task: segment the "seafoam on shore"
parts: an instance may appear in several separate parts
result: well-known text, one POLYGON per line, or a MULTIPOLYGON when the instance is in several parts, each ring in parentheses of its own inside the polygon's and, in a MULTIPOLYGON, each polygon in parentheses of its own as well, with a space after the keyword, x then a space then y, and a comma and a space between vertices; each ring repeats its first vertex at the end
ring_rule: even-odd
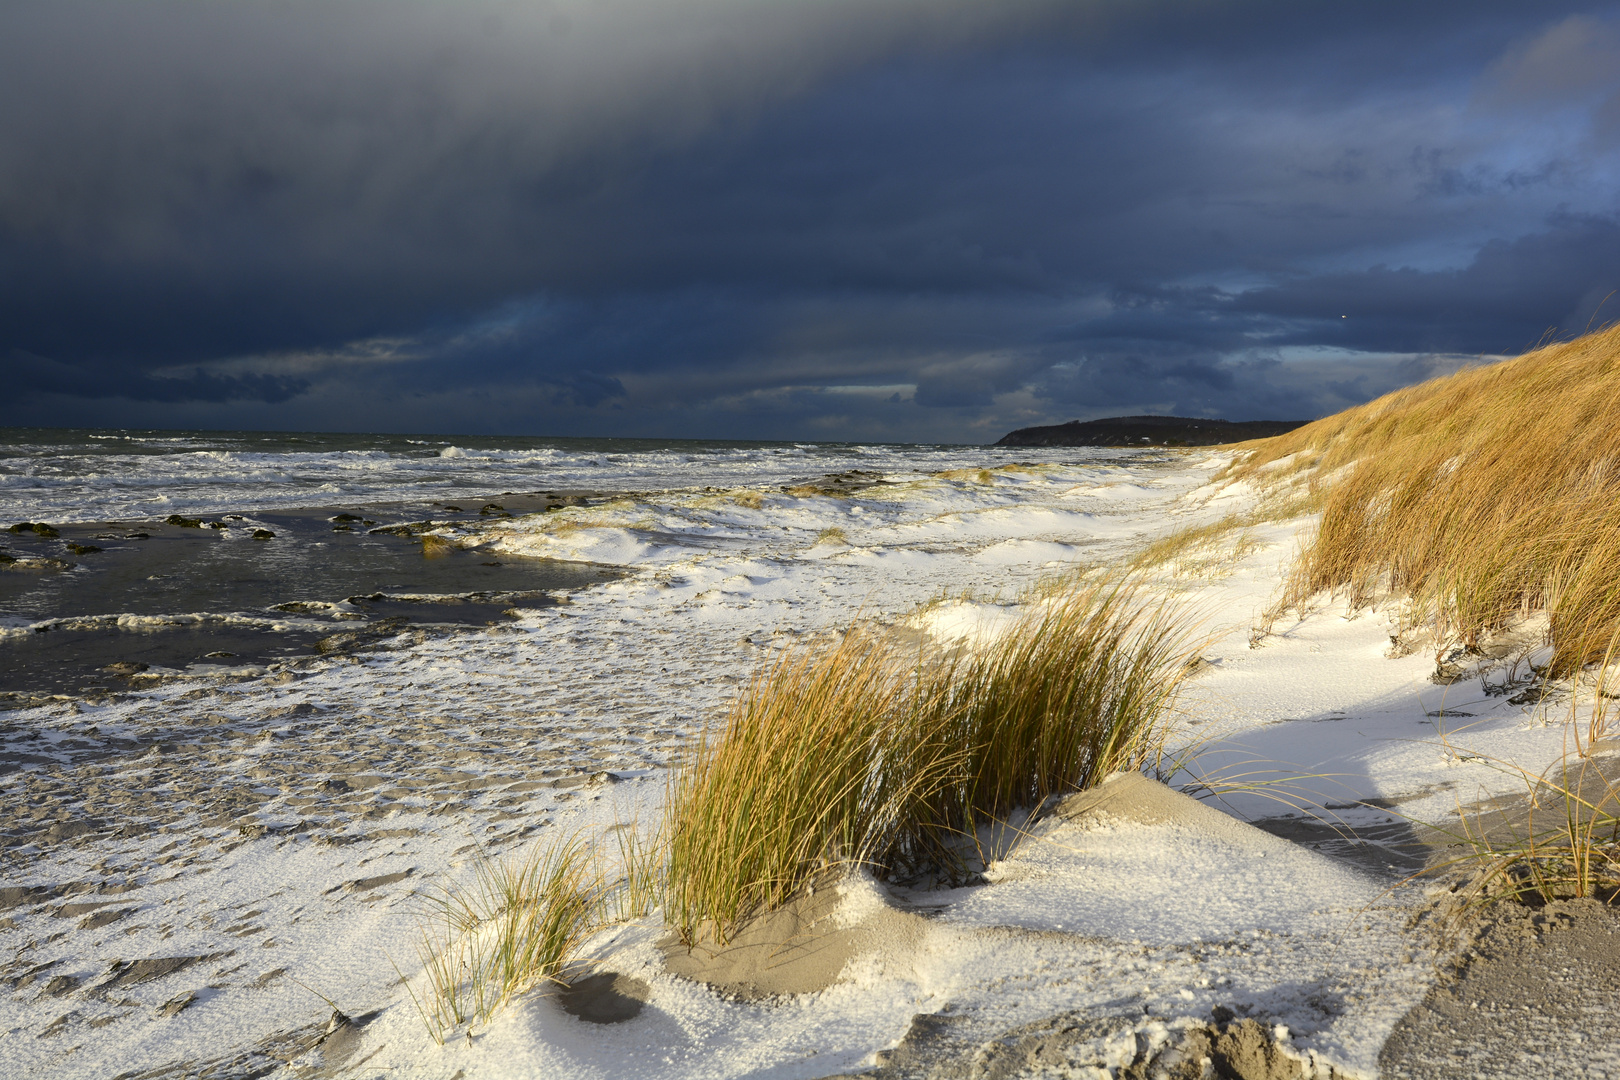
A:
MULTIPOLYGON (((771 1004, 737 1002, 659 971, 650 924, 618 928, 594 943, 596 958, 653 988, 644 1014, 619 1026, 586 1025, 543 996, 523 1002, 475 1038, 434 1045, 396 982, 413 968, 423 889, 464 876, 480 850, 500 855, 567 830, 654 818, 673 756, 776 648, 869 617, 946 638, 993 633, 1041 578, 1116 558, 1155 534, 1239 509, 1249 493, 1207 485, 1225 457, 1203 452, 982 471, 881 473, 846 491, 736 480, 723 490, 647 491, 609 503, 443 530, 448 541, 501 554, 607 562, 630 572, 483 632, 401 635, 372 650, 290 663, 261 678, 177 679, 99 701, 67 700, 2 716, 8 824, 2 1071, 7 1075, 97 1076, 245 1070, 286 1058, 317 1065, 328 1051, 308 1051, 335 1008, 367 1022, 342 1043, 356 1075, 489 1076, 820 1076, 873 1063, 923 1014, 949 1018, 965 1045, 1066 1010, 1127 1018, 1144 1039, 1230 1006, 1286 1028, 1289 1046, 1350 1073, 1371 1073, 1385 1035, 1432 981, 1424 938, 1406 926, 1423 890, 1397 888, 1396 851, 1284 845, 1259 854, 1197 833, 1126 822, 1022 845, 996 866, 992 885, 937 896, 928 941, 902 964, 874 957, 826 992, 771 1004)), ((1524 707, 1466 684, 1432 684, 1433 655, 1391 658, 1388 621, 1328 607, 1250 647, 1250 633, 1305 520, 1261 528, 1244 557, 1158 583, 1198 609, 1215 638, 1191 692, 1183 745, 1199 752, 1179 778, 1248 819, 1300 818, 1292 803, 1395 838, 1402 815, 1440 822, 1457 803, 1515 784, 1485 758, 1548 762, 1562 749, 1550 702, 1524 707)))

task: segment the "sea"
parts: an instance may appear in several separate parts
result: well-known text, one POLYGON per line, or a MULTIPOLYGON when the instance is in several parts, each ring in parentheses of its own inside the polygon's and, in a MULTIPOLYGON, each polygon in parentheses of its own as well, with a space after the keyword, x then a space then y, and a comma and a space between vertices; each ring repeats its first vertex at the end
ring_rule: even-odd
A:
MULTIPOLYGON (((746 504, 771 496, 802 518, 809 505, 782 492, 830 481, 847 493, 869 484, 890 487, 944 473, 1013 464, 1031 451, 985 446, 277 432, 0 428, 0 604, 0 695, 120 692, 136 677, 246 670, 337 647, 340 629, 350 644, 400 628, 481 628, 635 571, 656 550, 680 550, 672 531, 734 547, 779 534, 785 517, 766 513, 727 520, 720 539, 712 523, 698 529, 603 519, 602 506, 638 506, 631 518, 691 517, 692 501, 740 491, 746 504), (547 544, 520 525, 532 515, 561 510, 613 527, 571 532, 572 544, 547 544), (422 540, 431 531, 454 542, 422 540)), ((820 527, 836 527, 850 507, 835 504, 820 527)), ((1059 454, 1080 463, 1098 459, 1098 451, 1077 449, 1059 454)))
POLYGON ((848 469, 914 474, 1018 460, 1030 451, 986 446, 611 438, 24 428, 0 428, 0 505, 6 518, 52 522, 95 522, 349 503, 426 501, 545 489, 636 491, 789 484, 848 469))

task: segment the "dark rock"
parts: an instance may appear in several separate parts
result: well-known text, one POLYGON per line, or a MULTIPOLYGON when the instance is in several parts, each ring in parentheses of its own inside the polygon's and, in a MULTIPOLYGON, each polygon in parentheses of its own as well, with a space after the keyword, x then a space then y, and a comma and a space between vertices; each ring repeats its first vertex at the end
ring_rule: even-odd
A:
POLYGON ((200 528, 204 525, 200 518, 188 518, 178 514, 172 514, 165 519, 165 523, 173 526, 189 528, 200 528))
POLYGON ((76 555, 83 555, 101 552, 103 550, 100 546, 86 544, 74 543, 70 543, 66 546, 70 552, 76 555))
POLYGON ((96 988, 103 991, 123 988, 176 973, 198 963, 221 959, 234 955, 234 950, 198 955, 142 959, 127 963, 116 961, 111 965, 108 978, 96 988))
POLYGON ((270 530, 261 528, 257 528, 251 533, 252 539, 261 541, 275 538, 276 534, 270 530))
POLYGON ((593 1024, 611 1024, 627 1021, 639 1015, 650 996, 650 986, 642 980, 610 971, 604 971, 573 982, 560 994, 560 1003, 563 1009, 572 1015, 593 1024))
POLYGON ((9 527, 10 533, 19 534, 31 532, 43 538, 57 538, 60 534, 54 527, 42 522, 19 522, 9 527))
POLYGON ((47 982, 43 990, 44 994, 53 997, 62 997, 78 988, 82 980, 78 976, 60 975, 54 977, 47 982))
POLYGON ((1298 428, 1309 421, 1256 421, 1240 422, 1212 419, 1143 415, 1069 422, 1065 424, 1022 428, 1009 433, 995 444, 999 446, 1195 446, 1215 445, 1276 436, 1298 428))
POLYGON ((194 992, 189 992, 172 999, 159 1008, 159 1014, 165 1017, 172 1017, 179 1014, 198 1000, 198 995, 194 992))
POLYGON ((105 666, 102 670, 121 676, 131 676, 149 670, 149 665, 142 662, 118 662, 105 666))

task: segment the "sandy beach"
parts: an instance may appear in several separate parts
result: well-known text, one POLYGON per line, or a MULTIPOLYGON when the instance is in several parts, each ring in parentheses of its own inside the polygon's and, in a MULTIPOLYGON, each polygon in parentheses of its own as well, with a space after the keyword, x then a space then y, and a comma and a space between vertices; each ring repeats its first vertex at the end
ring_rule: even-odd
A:
POLYGON ((450 515, 400 542, 426 567, 420 535, 435 535, 469 561, 572 566, 586 574, 487 620, 407 620, 367 610, 321 637, 342 640, 267 663, 103 673, 97 689, 17 700, 5 716, 7 1037, 0 1052, 8 1076, 833 1076, 1182 1075, 1195 1042, 1240 1076, 1323 1076, 1604 1075, 1602 978, 1560 998, 1574 956, 1601 952, 1616 927, 1609 910, 1579 905, 1440 935, 1432 910, 1445 886, 1409 876, 1429 853, 1417 831, 1454 822, 1457 806, 1515 790, 1487 756, 1545 765, 1562 751, 1558 698, 1480 692, 1490 679, 1439 684, 1433 655, 1392 656, 1385 617, 1328 607, 1250 640, 1304 519, 1266 526, 1241 545, 1161 570, 1157 587, 1197 610, 1211 635, 1184 698, 1176 739, 1184 758, 1157 789, 1189 810, 1134 806, 1045 813, 993 846, 978 886, 906 889, 859 879, 819 893, 821 907, 762 933, 752 957, 671 954, 657 916, 628 921, 597 934, 574 990, 524 996, 483 1028, 437 1045, 399 979, 416 980, 426 896, 469 875, 477 859, 512 857, 550 836, 655 822, 671 763, 772 654, 868 617, 917 636, 970 642, 1006 623, 1037 584, 1086 561, 1120 557, 1165 530, 1228 513, 1248 495, 1207 483, 1225 454, 1193 451, 861 481, 582 497, 575 505, 512 505, 511 516, 450 515))

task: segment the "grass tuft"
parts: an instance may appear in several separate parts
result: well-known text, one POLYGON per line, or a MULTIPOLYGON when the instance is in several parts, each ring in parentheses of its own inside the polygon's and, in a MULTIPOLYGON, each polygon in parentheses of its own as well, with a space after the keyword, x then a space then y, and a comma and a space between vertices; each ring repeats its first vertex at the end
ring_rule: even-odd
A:
POLYGON ((669 847, 666 919, 691 941, 703 924, 711 924, 722 942, 738 921, 755 910, 778 907, 828 868, 872 864, 885 856, 905 814, 920 793, 939 783, 952 762, 936 758, 938 741, 921 744, 912 737, 923 685, 906 675, 893 646, 871 631, 856 627, 830 648, 812 645, 791 650, 760 674, 734 705, 720 737, 703 739, 673 778, 666 805, 669 847))
POLYGON ((960 851, 980 827, 1057 794, 1089 786, 1113 771, 1140 767, 1159 754, 1188 653, 1182 618, 1117 584, 1091 586, 1047 602, 989 646, 940 654, 906 651, 871 629, 853 628, 832 647, 809 646, 788 653, 760 675, 733 707, 722 735, 701 742, 673 779, 667 802, 669 844, 666 919, 691 941, 706 927, 721 941, 749 914, 782 905, 826 872, 860 866, 891 876, 935 869, 952 876, 964 865, 960 851))
POLYGON ((416 946, 426 984, 421 995, 405 984, 422 1019, 434 1039, 442 1045, 446 1034, 464 1025, 485 1025, 505 1003, 543 983, 558 982, 578 954, 581 943, 601 921, 604 890, 588 846, 577 836, 535 849, 526 859, 496 860, 482 855, 475 861, 472 883, 461 887, 444 887, 429 897, 430 917, 416 946))

